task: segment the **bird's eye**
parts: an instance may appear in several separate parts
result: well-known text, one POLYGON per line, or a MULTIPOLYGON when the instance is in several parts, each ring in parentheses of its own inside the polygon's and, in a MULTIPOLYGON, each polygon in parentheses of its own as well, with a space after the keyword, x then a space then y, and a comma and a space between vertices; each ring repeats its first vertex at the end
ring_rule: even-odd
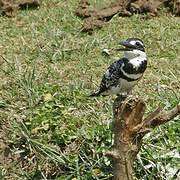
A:
POLYGON ((140 46, 142 45, 138 42, 136 42, 136 46, 140 46))

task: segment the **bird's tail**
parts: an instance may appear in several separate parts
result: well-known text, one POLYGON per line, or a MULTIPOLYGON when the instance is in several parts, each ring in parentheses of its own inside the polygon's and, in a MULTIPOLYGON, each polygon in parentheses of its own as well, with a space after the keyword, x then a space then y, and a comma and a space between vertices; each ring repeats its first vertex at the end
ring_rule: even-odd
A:
POLYGON ((89 97, 98 97, 100 95, 100 91, 96 91, 96 92, 88 96, 89 97))

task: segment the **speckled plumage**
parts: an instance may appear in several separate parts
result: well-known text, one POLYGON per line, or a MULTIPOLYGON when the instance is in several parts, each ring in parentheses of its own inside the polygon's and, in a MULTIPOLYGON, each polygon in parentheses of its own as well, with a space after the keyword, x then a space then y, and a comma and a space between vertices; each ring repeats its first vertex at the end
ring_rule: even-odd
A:
POLYGON ((91 95, 89 96, 99 96, 100 94, 107 95, 114 94, 118 95, 123 92, 125 92, 130 93, 133 88, 141 78, 142 77, 145 70, 146 70, 147 64, 146 54, 144 49, 144 45, 143 41, 137 38, 130 38, 125 41, 127 42, 119 43, 122 45, 126 47, 123 49, 119 49, 125 51, 125 56, 122 58, 116 61, 109 66, 102 79, 99 87, 97 91, 91 95))

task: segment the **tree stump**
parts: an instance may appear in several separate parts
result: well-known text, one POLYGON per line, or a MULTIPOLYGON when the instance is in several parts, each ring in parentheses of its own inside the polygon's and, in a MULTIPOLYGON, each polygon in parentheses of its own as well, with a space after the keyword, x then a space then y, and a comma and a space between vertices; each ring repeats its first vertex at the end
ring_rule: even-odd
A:
POLYGON ((171 110, 167 111, 160 107, 158 109, 151 113, 145 118, 143 118, 145 111, 146 105, 143 99, 139 98, 135 98, 123 96, 119 96, 114 102, 113 106, 114 118, 114 148, 112 152, 108 152, 107 155, 112 157, 113 161, 114 171, 114 180, 133 180, 133 168, 132 170, 133 161, 140 150, 142 144, 142 140, 145 135, 146 134, 152 131, 155 127, 165 123, 172 119, 176 116, 180 114, 180 104, 171 110))

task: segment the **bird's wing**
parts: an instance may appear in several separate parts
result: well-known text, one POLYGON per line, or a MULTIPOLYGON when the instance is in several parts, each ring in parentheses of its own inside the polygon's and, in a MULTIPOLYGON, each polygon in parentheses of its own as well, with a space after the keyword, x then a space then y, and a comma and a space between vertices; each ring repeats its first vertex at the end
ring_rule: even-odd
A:
POLYGON ((98 90, 95 94, 98 95, 108 90, 109 90, 110 87, 113 86, 117 85, 118 81, 119 81, 120 75, 119 71, 123 61, 121 60, 117 60, 119 61, 116 61, 108 67, 108 68, 104 75, 100 84, 100 86, 98 90))
POLYGON ((101 84, 102 85, 104 86, 105 85, 107 89, 111 86, 116 85, 118 81, 119 77, 119 76, 118 72, 120 67, 118 61, 115 61, 114 63, 109 66, 102 79, 101 84))

